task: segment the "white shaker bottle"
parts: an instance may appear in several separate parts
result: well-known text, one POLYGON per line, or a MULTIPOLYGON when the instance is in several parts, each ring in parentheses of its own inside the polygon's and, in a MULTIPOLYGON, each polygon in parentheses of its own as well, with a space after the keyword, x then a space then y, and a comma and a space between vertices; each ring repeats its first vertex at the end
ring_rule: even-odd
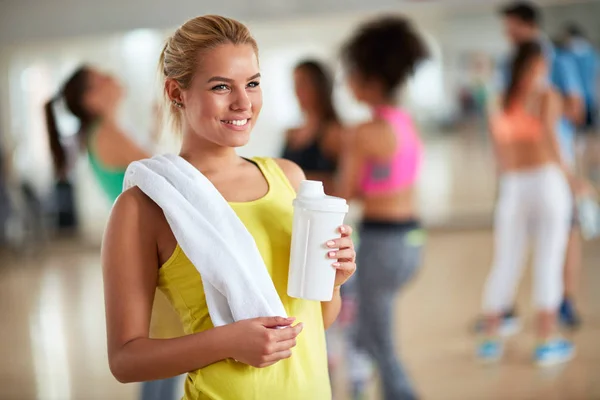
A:
POLYGON ((349 206, 344 199, 325 195, 322 182, 304 180, 301 184, 296 198, 293 202, 294 212, 287 294, 291 297, 319 301, 331 301, 333 293, 336 270, 332 265, 336 260, 327 257, 328 252, 332 250, 326 246, 326 242, 341 236, 338 228, 342 225, 349 206))

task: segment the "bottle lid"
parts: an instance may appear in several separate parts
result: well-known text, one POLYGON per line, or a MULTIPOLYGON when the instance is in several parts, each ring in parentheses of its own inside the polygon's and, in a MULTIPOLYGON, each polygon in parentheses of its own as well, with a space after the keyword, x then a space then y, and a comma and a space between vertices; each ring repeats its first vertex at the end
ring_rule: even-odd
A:
POLYGON ((348 206, 346 200, 342 198, 326 195, 324 192, 323 183, 319 181, 303 180, 300 185, 297 196, 293 203, 296 206, 312 211, 348 213, 348 206))

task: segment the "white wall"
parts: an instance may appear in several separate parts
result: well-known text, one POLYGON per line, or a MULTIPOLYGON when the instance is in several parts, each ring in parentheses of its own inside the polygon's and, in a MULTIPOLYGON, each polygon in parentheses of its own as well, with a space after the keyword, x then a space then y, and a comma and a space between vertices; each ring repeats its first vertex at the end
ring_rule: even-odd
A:
MULTIPOLYGON (((345 13, 357 13, 387 10, 396 10, 407 12, 414 8, 421 8, 425 2, 418 0, 266 0, 225 0, 206 2, 200 2, 192 0, 179 0, 175 3, 161 0, 61 0, 0 0, 0 43, 21 43, 25 41, 86 35, 109 34, 113 32, 144 28, 162 29, 180 24, 183 21, 196 15, 213 13, 225 15, 246 21, 265 21, 345 13)), ((439 0, 426 2, 434 5, 455 10, 494 6, 506 0, 439 0)), ((538 0, 539 4, 574 2, 571 0, 538 0)))
MULTIPOLYGON (((47 142, 42 109, 44 102, 56 93, 59 83, 82 61, 110 70, 124 82, 128 90, 128 97, 123 107, 122 121, 138 141, 144 142, 150 126, 152 102, 157 98, 156 63, 164 38, 173 30, 139 30, 121 34, 48 41, 9 47, 5 50, 4 57, 8 80, 2 83, 8 86, 1 104, 10 104, 2 109, 6 119, 5 130, 17 150, 15 162, 20 176, 32 182, 43 196, 51 187, 51 161, 47 142)), ((301 116, 293 93, 292 68, 299 60, 306 57, 315 57, 328 63, 335 69, 340 44, 363 18, 365 14, 292 20, 266 23, 252 22, 248 24, 259 44, 264 98, 263 110, 249 144, 238 151, 243 155, 259 155, 277 156, 280 152, 285 129, 300 122, 301 116)), ((407 106, 417 110, 440 107, 444 100, 444 92, 431 93, 431 82, 442 81, 440 64, 441 50, 437 43, 441 14, 424 8, 413 15, 433 46, 436 57, 422 77, 417 76, 406 96, 407 106)), ((109 207, 91 175, 86 160, 81 158, 77 170, 79 206, 85 231, 92 240, 97 240, 102 232, 109 207)), ((347 122, 352 123, 368 117, 368 111, 353 101, 342 81, 338 78, 335 99, 342 118, 347 122)), ((165 130, 160 151, 177 150, 177 138, 165 130)), ((68 113, 58 107, 59 122, 64 129, 74 131, 76 127, 68 113)))
MULTIPOLYGON (((0 79, 0 118, 2 122, 0 134, 18 149, 15 162, 22 177, 33 181, 41 193, 47 192, 51 182, 51 167, 42 112, 43 102, 56 92, 58 83, 80 62, 86 62, 110 70, 126 84, 129 95, 123 108, 122 119, 134 137, 143 143, 150 126, 152 102, 156 99, 157 88, 155 80, 156 63, 163 39, 174 29, 148 29, 117 33, 42 40, 22 40, 18 43, 5 45, 0 53, 0 73, 7 79, 0 79)), ((312 17, 267 21, 258 19, 247 23, 260 45, 264 100, 263 110, 249 145, 239 150, 242 155, 277 155, 282 144, 282 133, 289 126, 298 123, 301 117, 293 93, 291 75, 293 65, 301 58, 313 56, 326 61, 335 67, 340 44, 367 14, 338 13, 312 17)), ((479 4, 466 10, 430 4, 408 7, 396 5, 395 9, 412 18, 429 43, 434 57, 432 62, 422 68, 409 86, 404 98, 406 107, 412 110, 426 135, 432 122, 444 118, 455 108, 455 86, 461 74, 460 55, 470 51, 480 51, 495 57, 507 49, 495 9, 479 4)), ((86 161, 82 159, 77 171, 79 202, 86 233, 93 240, 99 239, 109 207, 91 176, 86 161)), ((351 123, 365 118, 368 112, 352 100, 340 79, 335 92, 336 105, 345 121, 351 123)), ((177 150, 177 138, 165 131, 160 151, 177 150)), ((0 2, 3 7, 7 4, 20 12, 33 7, 31 0, 24 0, 16 7, 14 1, 0 2)), ((70 119, 65 112, 60 121, 68 128, 70 119)), ((118 22, 124 17, 117 12, 113 19, 118 22)), ((98 15, 98 19, 106 20, 109 15, 98 15)), ((49 6, 48 13, 56 13, 55 9, 49 6)), ((43 12, 47 6, 41 6, 37 13, 43 12)), ((56 0, 59 5, 68 0, 56 0)))

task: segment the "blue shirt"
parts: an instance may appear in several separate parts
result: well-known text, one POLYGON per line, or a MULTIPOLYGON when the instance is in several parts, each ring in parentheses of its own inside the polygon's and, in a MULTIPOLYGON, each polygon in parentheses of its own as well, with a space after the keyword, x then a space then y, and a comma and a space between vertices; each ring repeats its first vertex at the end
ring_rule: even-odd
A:
MULTIPOLYGON (((574 58, 570 53, 556 49, 547 38, 541 37, 539 40, 545 55, 549 69, 549 74, 548 79, 557 91, 563 96, 576 96, 583 97, 583 91, 579 75, 574 58)), ((556 129, 558 136, 558 142, 561 149, 562 155, 567 163, 573 165, 575 158, 575 150, 574 146, 575 132, 575 126, 564 116, 560 118, 556 129)), ((506 88, 509 83, 511 75, 510 63, 508 58, 503 61, 503 87, 506 88)))
POLYGON ((592 45, 587 40, 580 38, 571 40, 567 51, 574 60, 576 68, 581 80, 584 98, 586 103, 586 107, 592 108, 597 104, 596 97, 597 95, 595 91, 597 83, 598 76, 600 72, 600 61, 599 56, 592 45))

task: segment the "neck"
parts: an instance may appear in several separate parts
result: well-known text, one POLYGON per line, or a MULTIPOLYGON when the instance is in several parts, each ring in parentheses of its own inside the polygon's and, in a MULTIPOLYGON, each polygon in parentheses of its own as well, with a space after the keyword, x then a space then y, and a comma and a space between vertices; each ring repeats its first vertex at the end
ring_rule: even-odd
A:
POLYGON ((542 35, 541 36, 541 32, 538 29, 534 28, 533 28, 529 34, 529 36, 528 40, 530 41, 534 41, 540 39, 542 35))
POLYGON ((370 105, 373 110, 384 107, 397 107, 397 104, 393 101, 382 101, 384 102, 373 103, 370 105))
POLYGON ((234 148, 220 146, 214 143, 207 141, 192 131, 186 131, 184 134, 180 154, 179 155, 199 170, 205 174, 216 171, 221 171, 236 165, 240 163, 241 159, 237 154, 234 148))
POLYGON ((374 109, 380 107, 396 107, 397 105, 395 99, 382 96, 369 102, 369 106, 374 109))
POLYGON ((117 119, 116 112, 107 112, 107 113, 100 115, 96 118, 96 121, 98 121, 103 124, 114 126, 118 125, 117 124, 117 119))

